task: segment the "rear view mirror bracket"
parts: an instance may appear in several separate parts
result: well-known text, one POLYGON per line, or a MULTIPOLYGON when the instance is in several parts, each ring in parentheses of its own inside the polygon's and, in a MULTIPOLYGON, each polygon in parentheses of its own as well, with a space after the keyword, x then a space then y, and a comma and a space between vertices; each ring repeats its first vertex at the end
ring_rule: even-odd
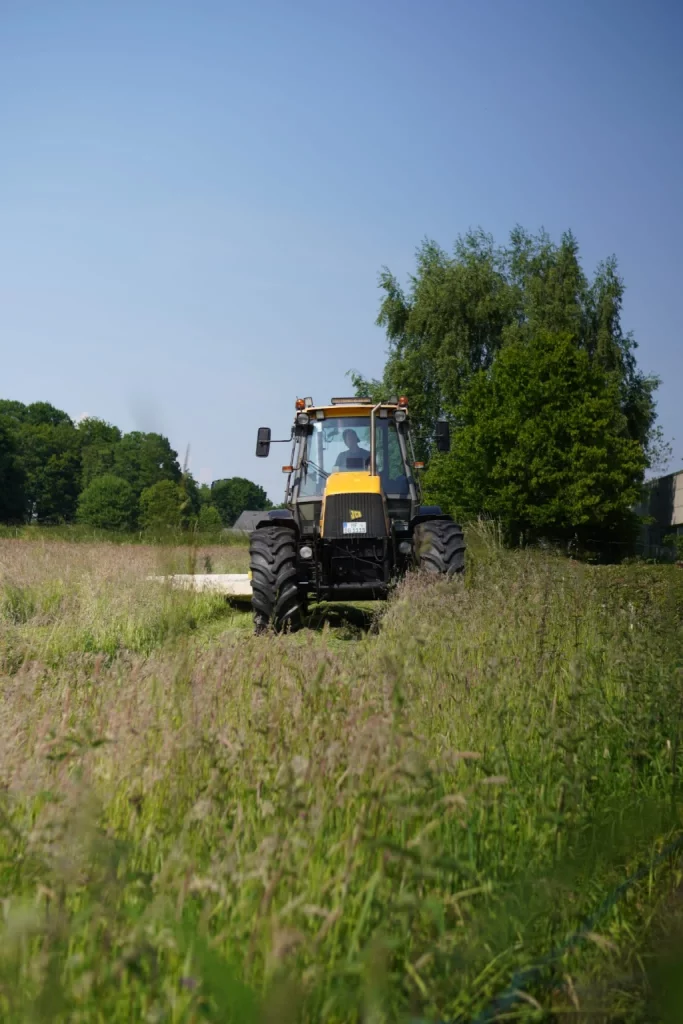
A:
POLYGON ((294 433, 293 429, 288 438, 280 439, 272 439, 270 427, 262 427, 258 429, 257 437, 256 454, 257 457, 268 457, 271 443, 291 443, 294 433))

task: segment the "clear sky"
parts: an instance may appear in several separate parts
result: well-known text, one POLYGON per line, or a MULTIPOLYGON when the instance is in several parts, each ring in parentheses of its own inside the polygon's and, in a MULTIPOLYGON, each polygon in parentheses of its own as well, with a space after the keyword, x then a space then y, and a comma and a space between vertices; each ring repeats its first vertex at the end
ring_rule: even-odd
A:
POLYGON ((673 469, 683 466, 683 351, 680 328, 683 261, 683 5, 679 2, 512 0, 272 0, 232 3, 226 0, 0 1, 0 397, 52 401, 73 416, 93 413, 128 429, 161 430, 182 456, 189 442, 192 470, 203 479, 245 474, 280 499, 285 446, 275 447, 269 461, 254 458, 256 427, 270 424, 276 437, 288 435, 296 395, 322 401, 349 390, 348 368, 379 376, 384 362, 385 338, 374 322, 378 306, 377 274, 384 264, 405 281, 419 240, 428 235, 447 247, 467 228, 480 225, 502 242, 513 224, 577 234, 586 271, 614 252, 627 285, 623 325, 638 338, 641 367, 664 378, 659 395, 660 423, 674 444, 673 469))

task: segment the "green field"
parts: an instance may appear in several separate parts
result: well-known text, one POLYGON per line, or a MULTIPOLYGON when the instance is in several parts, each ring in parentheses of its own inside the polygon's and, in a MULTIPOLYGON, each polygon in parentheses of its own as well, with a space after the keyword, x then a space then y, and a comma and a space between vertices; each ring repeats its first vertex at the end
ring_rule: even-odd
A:
MULTIPOLYGON (((472 550, 466 583, 410 578, 377 616, 365 608, 318 609, 304 630, 291 636, 255 638, 248 613, 212 596, 176 592, 144 580, 149 573, 247 570, 246 546, 170 547, 21 537, 0 539, 0 1021, 336 1022, 471 1021, 529 964, 571 935, 619 883, 679 834, 683 641, 683 571, 669 566, 589 567, 538 551, 502 551, 487 533, 468 534, 472 550)), ((661 950, 672 936, 683 852, 654 866, 510 1006, 492 1020, 655 1021, 663 1017, 661 950)))

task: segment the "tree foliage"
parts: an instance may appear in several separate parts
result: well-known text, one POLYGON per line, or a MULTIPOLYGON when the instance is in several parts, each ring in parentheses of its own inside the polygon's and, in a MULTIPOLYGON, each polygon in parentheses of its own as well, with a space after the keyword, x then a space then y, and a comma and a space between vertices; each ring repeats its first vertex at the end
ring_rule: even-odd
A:
POLYGON ((75 515, 80 485, 80 456, 75 427, 69 416, 48 403, 42 402, 25 405, 18 401, 0 401, 0 414, 13 423, 19 464, 24 477, 24 506, 22 518, 48 524, 72 521, 75 515))
POLYGON ((47 422, 36 424, 28 421, 19 429, 20 458, 26 477, 27 518, 45 524, 53 524, 73 521, 80 489, 80 455, 74 428, 70 421, 54 425, 47 422))
POLYGON ((246 510, 265 510, 270 508, 271 504, 264 489, 258 485, 241 476, 214 481, 211 486, 212 503, 218 510, 222 521, 225 526, 232 526, 242 512, 246 510))
POLYGON ((220 514, 217 508, 213 504, 202 504, 198 519, 198 526, 200 531, 205 532, 214 532, 222 528, 223 522, 220 514))
POLYGON ((136 515, 136 498, 130 485, 126 480, 111 474, 105 474, 92 480, 80 495, 78 502, 78 521, 102 529, 121 531, 129 530, 133 527, 136 515))
MULTIPOLYGON (((0 400, 0 522, 68 523, 78 519, 118 530, 122 521, 134 528, 142 495, 149 490, 141 504, 145 523, 190 527, 196 525, 203 505, 213 503, 213 491, 206 485, 199 486, 189 471, 181 471, 176 452, 166 437, 157 433, 132 432, 125 435, 118 427, 94 416, 83 418, 76 425, 66 413, 47 402, 27 404, 14 400, 0 400), (109 495, 114 503, 111 524, 102 508, 109 495), (123 480, 133 498, 128 503, 128 490, 119 485, 123 480)), ((227 488, 218 488, 222 510, 208 516, 213 524, 216 516, 236 517, 246 507, 269 507, 264 490, 244 478, 231 478, 227 488)))
POLYGON ((142 491, 139 502, 140 509, 139 520, 141 527, 145 529, 170 529, 179 527, 181 522, 181 507, 183 500, 183 494, 178 484, 167 479, 158 481, 142 491))
POLYGON ((665 448, 655 422, 654 396, 658 380, 643 374, 637 367, 635 338, 623 330, 621 320, 624 285, 613 256, 600 264, 590 280, 581 265, 577 241, 569 231, 557 245, 543 232, 534 236, 517 226, 504 247, 480 230, 458 239, 451 255, 430 240, 417 249, 416 268, 406 291, 386 268, 379 279, 383 295, 377 321, 385 330, 389 349, 382 381, 368 380, 355 370, 351 375, 357 393, 385 399, 391 394, 408 394, 419 457, 431 454, 436 418, 446 414, 454 430, 454 455, 436 461, 428 478, 430 491, 465 515, 488 510, 504 518, 511 531, 565 530, 614 523, 635 496, 645 467, 659 463, 665 448), (519 373, 524 388, 514 387, 514 372, 519 373))
POLYGON ((190 472, 186 470, 182 474, 179 485, 180 501, 180 524, 184 529, 197 523, 202 504, 199 486, 190 472))
POLYGON ((68 414, 49 403, 40 401, 27 405, 15 400, 0 400, 0 415, 7 416, 20 424, 24 423, 36 426, 58 426, 66 424, 73 426, 72 421, 68 414))
POLYGON ((115 446, 120 442, 122 435, 119 428, 94 417, 86 417, 78 423, 77 428, 81 450, 81 483, 84 488, 96 477, 105 474, 112 474, 114 467, 114 454, 115 446))
POLYGON ((16 425, 25 421, 27 406, 23 403, 16 400, 0 399, 0 416, 13 421, 16 425))
POLYGON ((178 482, 182 476, 177 456, 166 437, 156 433, 145 433, 136 431, 121 435, 118 429, 100 421, 97 429, 84 444, 83 457, 84 483, 104 473, 111 473, 127 480, 138 498, 144 489, 164 479, 178 482))
POLYGON ((507 340, 535 335, 539 330, 564 333, 618 381, 620 405, 627 418, 629 435, 648 449, 655 417, 654 394, 658 381, 639 372, 635 361, 636 341, 620 326, 624 286, 613 257, 600 264, 591 282, 581 267, 577 240, 568 231, 557 246, 544 232, 534 236, 517 226, 512 232, 507 246, 496 246, 491 236, 477 230, 457 239, 452 255, 432 241, 425 241, 417 251, 417 266, 406 292, 386 268, 379 278, 384 295, 376 322, 385 329, 389 348, 382 382, 368 382, 359 374, 353 374, 355 386, 374 388, 374 393, 409 394, 413 420, 425 442, 430 439, 434 423, 440 414, 452 414, 471 375, 489 367, 507 340))
POLYGON ((451 453, 433 459, 424 481, 427 495, 466 520, 483 513, 504 523, 510 540, 548 535, 592 540, 596 528, 604 536, 622 537, 632 521, 630 508, 638 499, 645 459, 641 444, 628 436, 616 381, 566 334, 543 332, 507 343, 488 370, 480 370, 468 383, 457 407, 458 424, 451 453))
POLYGON ((136 494, 140 495, 143 490, 162 480, 179 482, 181 474, 176 452, 172 449, 168 439, 157 433, 144 433, 136 431, 124 435, 114 448, 114 469, 117 474, 128 480, 136 494))
POLYGON ((15 423, 9 417, 0 415, 0 521, 11 523, 22 521, 25 507, 25 476, 20 460, 19 447, 15 423))

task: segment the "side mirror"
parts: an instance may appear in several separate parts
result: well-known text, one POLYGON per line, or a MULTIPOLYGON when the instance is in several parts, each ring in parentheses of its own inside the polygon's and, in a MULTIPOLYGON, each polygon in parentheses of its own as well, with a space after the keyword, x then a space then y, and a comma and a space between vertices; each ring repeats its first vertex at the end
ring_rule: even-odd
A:
POLYGON ((271 440, 271 429, 267 427, 262 427, 258 429, 256 450, 256 457, 266 457, 269 455, 271 440))
POLYGON ((436 424, 436 447, 439 452, 444 453, 448 453, 450 450, 450 423, 446 420, 438 420, 436 424))

